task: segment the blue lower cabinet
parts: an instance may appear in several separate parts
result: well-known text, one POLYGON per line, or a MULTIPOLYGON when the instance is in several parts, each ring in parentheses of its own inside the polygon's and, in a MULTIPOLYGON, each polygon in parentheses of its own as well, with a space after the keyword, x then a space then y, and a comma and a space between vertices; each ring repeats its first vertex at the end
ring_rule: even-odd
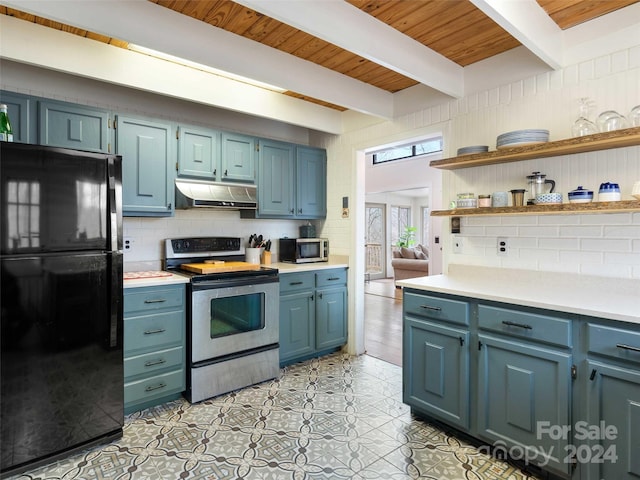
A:
POLYGON ((280 275, 280 365, 283 366, 337 350, 347 342, 347 268, 338 268, 285 274, 280 275))
POLYGON ((186 377, 185 372, 185 321, 185 285, 169 285, 167 286, 128 288, 124 290, 124 372, 125 380, 124 397, 126 414, 156 405, 180 397, 185 388, 186 377))
POLYGON ((571 464, 565 460, 569 451, 570 435, 555 435, 555 428, 569 426, 571 422, 570 400, 571 378, 571 354, 520 342, 479 335, 478 418, 478 435, 493 445, 514 452, 524 452, 525 458, 534 465, 541 465, 563 475, 569 475, 571 464))
POLYGON ((634 369, 627 365, 623 366, 610 364, 600 361, 588 361, 586 372, 588 379, 586 383, 587 420, 577 433, 587 442, 575 450, 576 460, 587 474, 582 477, 591 480, 609 479, 624 480, 636 480, 640 478, 640 371, 636 364, 634 369))
POLYGON ((445 326, 407 317, 404 324, 403 379, 403 401, 409 405, 463 430, 469 430, 470 424, 469 331, 445 326))

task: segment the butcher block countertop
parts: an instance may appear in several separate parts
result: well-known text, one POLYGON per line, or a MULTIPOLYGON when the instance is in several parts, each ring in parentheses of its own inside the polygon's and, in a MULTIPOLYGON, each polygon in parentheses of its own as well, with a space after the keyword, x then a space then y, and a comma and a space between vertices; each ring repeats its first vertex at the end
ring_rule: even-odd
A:
POLYGON ((576 274, 508 269, 457 265, 450 265, 448 274, 422 277, 403 280, 396 283, 401 286, 420 290, 450 294, 479 299, 532 307, 640 324, 640 280, 611 278, 576 274))

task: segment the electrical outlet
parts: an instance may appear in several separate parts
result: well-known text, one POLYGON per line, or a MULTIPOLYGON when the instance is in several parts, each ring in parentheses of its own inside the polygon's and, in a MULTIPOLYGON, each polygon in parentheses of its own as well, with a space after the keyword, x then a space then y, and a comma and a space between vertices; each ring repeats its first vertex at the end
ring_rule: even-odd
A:
POLYGON ((123 237, 123 248, 124 252, 131 252, 133 248, 133 245, 134 241, 132 237, 123 237))
POLYGON ((453 239, 453 253, 459 254, 463 253, 463 239, 462 237, 454 236, 453 239))
POLYGON ((506 256, 508 255, 509 245, 508 239, 505 237, 498 237, 497 240, 497 255, 500 256, 506 256))

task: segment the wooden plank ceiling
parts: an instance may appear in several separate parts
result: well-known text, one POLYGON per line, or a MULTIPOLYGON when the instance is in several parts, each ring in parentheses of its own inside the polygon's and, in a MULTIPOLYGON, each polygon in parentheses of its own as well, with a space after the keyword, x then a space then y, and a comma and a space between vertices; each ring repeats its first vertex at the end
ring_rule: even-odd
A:
MULTIPOLYGON (((417 41, 459 65, 464 67, 517 47, 521 44, 468 0, 345 0, 352 5, 417 41)), ((229 0, 148 0, 151 2, 270 47, 322 66, 392 93, 400 91, 417 84, 414 80, 305 32, 229 0)), ((560 28, 566 29, 632 4, 640 0, 537 0, 539 4, 560 28)), ((6 14, 124 48, 127 42, 97 34, 0 6, 0 13, 6 14)), ((340 110, 344 108, 291 92, 285 94, 340 110)))

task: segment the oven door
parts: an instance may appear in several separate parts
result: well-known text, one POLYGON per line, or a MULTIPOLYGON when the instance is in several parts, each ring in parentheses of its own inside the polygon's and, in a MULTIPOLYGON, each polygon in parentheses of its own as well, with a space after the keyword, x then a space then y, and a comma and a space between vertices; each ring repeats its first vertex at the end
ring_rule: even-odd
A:
POLYGON ((279 343, 279 282, 275 282, 210 288, 204 285, 200 285, 192 291, 191 326, 191 364, 213 360, 219 357, 244 352, 279 343))

